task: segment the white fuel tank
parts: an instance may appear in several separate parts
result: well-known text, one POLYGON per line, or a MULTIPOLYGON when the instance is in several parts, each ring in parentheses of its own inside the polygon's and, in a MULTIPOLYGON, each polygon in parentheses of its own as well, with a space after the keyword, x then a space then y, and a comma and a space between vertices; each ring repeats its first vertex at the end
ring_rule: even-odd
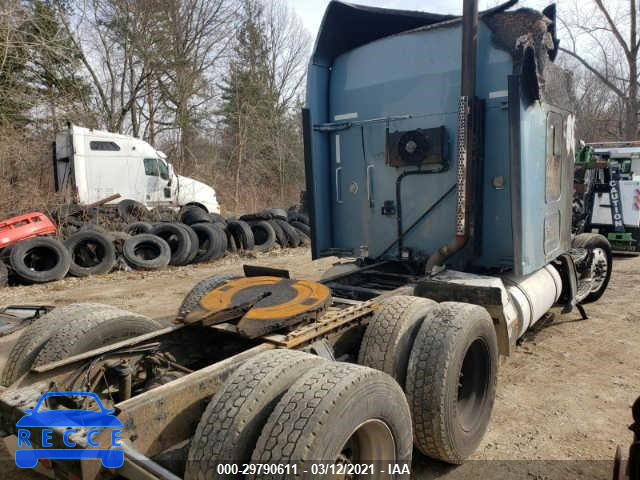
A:
POLYGON ((509 275, 502 277, 504 283, 516 309, 520 320, 517 332, 517 338, 521 337, 525 332, 544 316, 560 297, 562 289, 562 280, 557 270, 551 264, 530 275, 519 277, 509 275))

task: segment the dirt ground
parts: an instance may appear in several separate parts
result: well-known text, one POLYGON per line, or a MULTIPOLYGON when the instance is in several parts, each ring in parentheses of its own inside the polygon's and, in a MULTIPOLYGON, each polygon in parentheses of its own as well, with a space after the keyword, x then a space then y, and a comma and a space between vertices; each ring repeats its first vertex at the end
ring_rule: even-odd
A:
MULTIPOLYGON (((613 276, 608 291, 598 303, 587 306, 588 320, 582 321, 577 311, 566 316, 557 312, 554 321, 526 342, 501 364, 497 399, 490 428, 475 456, 474 460, 513 461, 573 461, 579 470, 590 461, 600 461, 600 473, 581 474, 581 478, 610 478, 609 469, 617 445, 629 446, 632 436, 627 427, 631 423, 630 406, 640 393, 640 297, 637 283, 640 278, 640 257, 615 258, 613 276)), ((0 305, 27 303, 61 305, 77 302, 94 302, 112 304, 154 317, 161 317, 175 312, 182 298, 197 281, 214 274, 240 274, 243 262, 289 269, 295 277, 317 279, 336 259, 311 262, 309 250, 299 249, 242 259, 230 257, 213 264, 186 267, 150 273, 121 272, 91 279, 70 279, 43 286, 17 287, 0 290, 0 305)), ((414 478, 479 478, 479 465, 492 462, 471 462, 471 467, 453 469, 436 466, 417 453, 413 468, 414 478)), ((0 369, 4 364, 9 351, 20 332, 0 339, 0 369)), ((13 470, 15 478, 27 478, 26 473, 15 468, 7 453, 0 451, 0 463, 13 470)), ((570 478, 566 475, 558 476, 532 472, 533 467, 528 467, 528 474, 521 478, 570 478)), ((565 468, 573 462, 557 462, 565 468)))

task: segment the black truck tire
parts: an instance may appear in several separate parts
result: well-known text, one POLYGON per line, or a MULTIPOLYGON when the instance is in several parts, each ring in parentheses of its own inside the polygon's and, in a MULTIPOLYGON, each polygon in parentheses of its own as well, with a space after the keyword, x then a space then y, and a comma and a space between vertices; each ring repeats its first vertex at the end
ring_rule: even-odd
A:
POLYGON ((130 235, 133 236, 145 233, 149 233, 153 227, 152 223, 146 222, 139 221, 141 222, 134 222, 127 225, 124 231, 130 235))
MULTIPOLYGON (((411 463, 412 452, 411 417, 405 396, 400 387, 390 376, 379 371, 357 365, 333 362, 327 362, 322 365, 311 369, 293 384, 277 404, 262 431, 252 456, 251 463, 260 464, 291 464, 306 461, 333 463, 346 462, 361 464, 376 462, 376 469, 381 467, 379 461, 387 461, 393 465, 411 463), (349 446, 358 458, 348 458, 345 446, 350 440, 355 443, 349 446)), ((291 478, 291 474, 284 473, 262 472, 252 478, 269 480, 291 478)), ((318 478, 312 472, 311 465, 305 465, 307 473, 299 471, 296 477, 305 479, 318 478)), ((393 478, 410 478, 406 475, 393 478)), ((370 478, 379 478, 376 474, 370 478)))
POLYGON ((413 417, 415 445, 424 454, 432 458, 453 464, 460 464, 475 451, 482 439, 489 423, 495 399, 498 367, 498 350, 496 334, 492 319, 484 308, 476 305, 452 302, 443 302, 429 310, 414 341, 408 367, 405 389, 413 417))
POLYGON ((599 265, 595 267, 601 276, 601 280, 595 283, 591 290, 585 298, 580 300, 581 305, 594 302, 600 299, 608 287, 612 272, 613 259, 612 252, 612 248, 607 238, 602 235, 593 233, 583 233, 575 236, 571 245, 575 248, 583 248, 589 250, 591 255, 599 255, 599 265))
POLYGON ((288 220, 287 212, 285 210, 278 208, 266 208, 260 213, 272 219, 278 219, 286 221, 288 220))
POLYGON ((237 246, 239 250, 253 250, 255 246, 255 242, 251 228, 248 223, 241 220, 236 220, 232 221, 228 221, 228 228, 235 240, 237 246))
POLYGON ((77 277, 83 277, 108 273, 112 270, 116 260, 116 252, 113 240, 106 235, 97 231, 87 230, 83 231, 81 230, 67 239, 64 243, 70 254, 71 258, 71 262, 69 270, 70 274, 77 277))
POLYGON ((197 283, 187 294, 184 298, 178 310, 177 316, 176 318, 180 320, 185 318, 187 314, 199 305, 200 301, 207 293, 234 278, 231 276, 221 276, 218 275, 206 278, 197 283))
POLYGON ((124 221, 129 223, 144 220, 150 218, 150 213, 145 205, 135 200, 126 199, 121 201, 118 205, 117 209, 120 216, 124 221))
POLYGON ((251 229, 254 237, 255 250, 264 252, 270 250, 276 242, 276 233, 268 221, 254 221, 249 223, 251 229))
POLYGON ((277 219, 273 221, 275 221, 283 231, 287 239, 287 247, 295 248, 299 246, 301 242, 301 239, 296 229, 287 222, 286 220, 277 219))
POLYGON ((295 228, 302 232, 308 237, 310 237, 311 233, 311 229, 307 224, 297 221, 291 221, 290 224, 295 228))
POLYGON ((123 255, 128 264, 137 269, 148 270, 155 270, 168 267, 171 257, 171 250, 169 245, 161 238, 151 234, 139 234, 125 240, 123 247, 123 255))
POLYGON ((226 233, 220 228, 210 223, 193 224, 191 227, 196 234, 198 239, 198 248, 197 253, 192 263, 200 263, 218 259, 224 256, 227 246, 227 240, 226 233))
POLYGON ((268 213, 263 211, 264 212, 253 213, 249 214, 245 214, 239 217, 239 219, 248 223, 264 220, 269 220, 273 217, 268 213))
POLYGON ((188 232, 184 228, 177 224, 171 223, 159 223, 149 232, 163 239, 170 246, 171 254, 170 265, 182 266, 186 264, 191 254, 191 238, 188 232))
POLYGON ((298 246, 302 246, 307 247, 311 245, 311 240, 309 236, 302 231, 296 228, 296 231, 298 235, 300 241, 298 246))
POLYGON ((211 223, 218 223, 224 225, 226 228, 227 222, 227 221, 222 215, 215 213, 210 213, 209 215, 211 223))
POLYGON ((81 226, 79 230, 82 231, 92 231, 101 233, 108 236, 110 232, 104 227, 95 223, 86 223, 81 226))
POLYGON ((211 218, 208 212, 202 208, 193 204, 188 206, 184 207, 180 214, 180 221, 185 224, 190 226, 195 224, 202 223, 206 223, 210 222, 211 218))
POLYGON ((433 300, 412 296, 398 295, 386 298, 380 302, 379 308, 375 312, 367 327, 359 350, 358 363, 384 372, 390 375, 398 382, 400 386, 404 387, 409 359, 413 343, 424 318, 430 309, 437 305, 433 300))
POLYGON ((288 239, 285 232, 280 226, 276 220, 271 220, 267 223, 269 223, 273 229, 275 233, 277 243, 283 248, 286 248, 288 245, 288 239))
POLYGON ((236 369, 212 398, 199 422, 189 450, 185 479, 240 479, 245 477, 241 474, 218 474, 217 465, 223 463, 241 465, 250 463, 252 453, 263 428, 276 404, 298 378, 310 369, 326 361, 319 357, 299 351, 291 350, 274 350, 257 355, 236 369))
POLYGON ((304 224, 308 226, 310 225, 310 220, 308 215, 307 214, 295 211, 288 211, 287 214, 287 220, 291 223, 295 222, 299 222, 304 224))
POLYGON ((189 226, 183 223, 176 223, 176 225, 182 228, 186 231, 189 237, 190 241, 190 251, 186 261, 185 265, 191 264, 197 256, 199 248, 199 240, 198 236, 194 230, 189 226))
POLYGON ((10 266, 17 277, 26 283, 45 283, 63 279, 68 272, 71 264, 71 256, 65 246, 59 241, 50 237, 36 237, 20 241, 12 246, 10 254, 10 266))
POLYGON ((56 361, 116 342, 155 331, 161 328, 160 324, 142 315, 108 306, 98 305, 90 311, 74 318, 70 318, 50 337, 33 362, 33 366, 39 366, 56 361))
POLYGON ((103 305, 86 303, 72 304, 57 308, 34 321, 25 328, 11 350, 9 354, 0 378, 0 385, 9 386, 28 371, 32 366, 37 356, 50 338, 54 335, 66 324, 76 318, 91 314, 98 309, 115 308, 103 305))
POLYGON ((8 269, 5 263, 0 258, 0 288, 8 286, 8 269))
POLYGON ((235 239, 232 233, 227 229, 225 231, 227 238, 227 250, 229 253, 236 254, 238 251, 238 247, 235 239))

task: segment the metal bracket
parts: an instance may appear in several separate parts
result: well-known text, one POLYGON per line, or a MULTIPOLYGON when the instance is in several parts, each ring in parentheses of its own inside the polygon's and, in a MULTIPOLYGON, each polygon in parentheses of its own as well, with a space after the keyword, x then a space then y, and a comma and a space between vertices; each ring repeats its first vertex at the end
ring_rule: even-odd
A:
POLYGON ((327 341, 326 339, 322 339, 318 341, 311 344, 307 347, 302 350, 304 350, 323 358, 333 361, 335 361, 335 357, 333 348, 327 341))

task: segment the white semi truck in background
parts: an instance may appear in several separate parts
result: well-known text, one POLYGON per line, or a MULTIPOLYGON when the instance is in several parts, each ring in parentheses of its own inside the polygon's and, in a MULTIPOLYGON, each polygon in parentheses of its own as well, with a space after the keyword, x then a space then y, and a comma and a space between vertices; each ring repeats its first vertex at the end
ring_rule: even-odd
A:
POLYGON ((135 200, 150 208, 163 207, 180 207, 188 205, 196 205, 211 213, 220 213, 220 208, 213 188, 199 181, 176 174, 172 165, 167 160, 167 156, 144 141, 130 136, 85 128, 70 124, 67 129, 57 134, 54 146, 54 173, 56 190, 64 195, 67 200, 83 205, 88 205, 116 194, 121 196, 110 203, 118 203, 124 200, 135 200))

